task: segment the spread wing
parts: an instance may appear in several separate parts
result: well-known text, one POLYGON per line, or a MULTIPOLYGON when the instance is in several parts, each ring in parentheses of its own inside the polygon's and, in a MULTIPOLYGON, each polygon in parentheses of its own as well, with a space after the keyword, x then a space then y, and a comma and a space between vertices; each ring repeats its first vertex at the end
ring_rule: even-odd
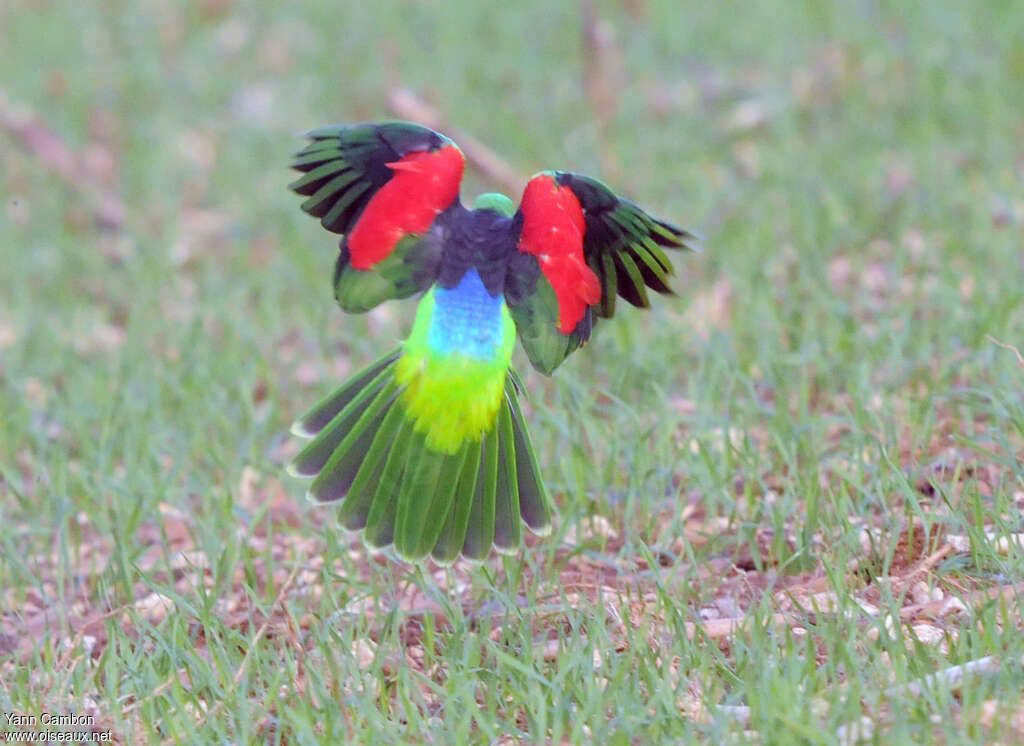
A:
POLYGON ((695 235, 650 215, 635 204, 618 196, 599 180, 568 172, 549 171, 536 174, 527 185, 516 218, 520 226, 517 256, 512 259, 506 281, 506 299, 527 355, 536 369, 550 374, 567 356, 588 340, 597 317, 612 317, 617 295, 637 307, 649 307, 648 288, 669 295, 668 277, 675 272, 664 249, 694 249, 695 235))
POLYGON ((363 312, 388 299, 407 297, 430 286, 438 275, 444 230, 443 214, 457 204, 465 157, 452 140, 428 128, 403 121, 326 127, 309 132, 310 144, 295 155, 292 167, 304 174, 289 187, 307 198, 301 209, 318 218, 326 230, 343 235, 334 276, 335 295, 341 307, 350 312, 363 312))

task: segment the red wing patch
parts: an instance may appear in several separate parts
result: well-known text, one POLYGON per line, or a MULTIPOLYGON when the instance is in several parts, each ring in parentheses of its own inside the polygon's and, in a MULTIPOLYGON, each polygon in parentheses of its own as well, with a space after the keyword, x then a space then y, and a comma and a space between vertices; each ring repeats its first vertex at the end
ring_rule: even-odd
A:
POLYGON ((519 242, 519 250, 536 256, 543 273, 554 289, 559 307, 559 331, 564 334, 570 334, 582 318, 587 307, 599 303, 601 296, 600 280, 584 261, 583 248, 585 224, 582 206, 572 189, 559 185, 550 174, 542 173, 530 180, 525 189, 520 207, 524 219, 519 242))
POLYGON ((439 213, 445 210, 457 197, 465 161, 464 155, 456 146, 449 145, 436 151, 417 151, 408 153, 397 161, 387 164, 395 173, 377 192, 364 209, 348 238, 351 266, 359 270, 367 270, 390 254, 400 239, 407 235, 425 233, 439 213))

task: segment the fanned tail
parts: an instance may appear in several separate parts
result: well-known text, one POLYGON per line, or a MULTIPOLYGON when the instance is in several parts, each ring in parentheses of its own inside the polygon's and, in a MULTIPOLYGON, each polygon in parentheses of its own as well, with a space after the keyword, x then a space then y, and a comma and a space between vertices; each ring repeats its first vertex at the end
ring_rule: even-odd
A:
POLYGON ((311 408, 292 426, 295 434, 312 439, 290 464, 289 471, 297 477, 314 477, 307 496, 316 503, 339 503, 338 521, 346 530, 364 530, 367 543, 379 548, 393 543, 398 554, 412 562, 430 555, 441 564, 452 563, 461 554, 468 559, 483 560, 493 547, 504 554, 517 551, 521 538, 521 522, 538 535, 550 531, 551 507, 518 401, 520 387, 514 373, 509 369, 495 422, 479 437, 466 438, 453 454, 432 449, 406 410, 395 370, 402 353, 400 348, 377 360, 311 408))

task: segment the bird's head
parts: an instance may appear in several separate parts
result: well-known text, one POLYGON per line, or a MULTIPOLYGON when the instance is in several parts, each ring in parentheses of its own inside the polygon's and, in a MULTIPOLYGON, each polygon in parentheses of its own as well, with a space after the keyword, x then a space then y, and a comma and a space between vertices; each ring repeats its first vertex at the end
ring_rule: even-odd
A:
POLYGON ((486 193, 478 196, 473 203, 472 209, 477 210, 490 210, 496 212, 504 217, 509 218, 513 217, 515 213, 515 205, 509 197, 499 193, 486 193))

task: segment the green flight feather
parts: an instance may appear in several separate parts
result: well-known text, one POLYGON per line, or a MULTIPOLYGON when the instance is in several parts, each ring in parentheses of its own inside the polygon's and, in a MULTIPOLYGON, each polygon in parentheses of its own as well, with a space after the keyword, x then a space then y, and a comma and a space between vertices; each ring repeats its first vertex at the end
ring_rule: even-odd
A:
POLYGON ((650 235, 642 237, 642 245, 646 248, 648 253, 657 263, 666 275, 670 275, 674 274, 674 267, 667 256, 659 245, 654 240, 650 235))
MULTIPOLYGON (((624 250, 615 255, 616 262, 624 271, 631 283, 624 286, 620 283, 618 292, 628 301, 639 307, 646 307, 650 305, 645 288, 646 286, 640 271, 628 250, 624 250)), ((622 277, 621 271, 618 277, 622 277)))
POLYGON ((662 294, 668 294, 672 292, 671 288, 668 283, 668 276, 651 254, 645 251, 637 250, 630 253, 641 274, 643 282, 646 286, 662 294))
MULTIPOLYGON (((302 159, 303 163, 295 162, 295 167, 302 166, 306 174, 290 184, 289 188, 301 195, 306 196, 312 195, 319 191, 321 187, 339 175, 348 174, 358 178, 358 173, 350 169, 349 165, 341 157, 335 157, 320 165, 312 166, 318 161, 311 161, 307 158, 302 159)), ((327 151, 319 151, 314 155, 323 156, 327 151)))
MULTIPOLYGON (((308 149, 301 151, 295 157, 292 163, 293 167, 297 168, 306 167, 312 169, 316 168, 320 164, 333 160, 343 158, 344 152, 339 148, 332 146, 328 146, 312 150, 308 149)), ((292 189, 303 179, 300 179, 290 185, 292 189)))
MULTIPOLYGON (((347 188, 343 196, 337 196, 327 210, 323 211, 322 224, 331 226, 343 224, 350 214, 355 211, 358 204, 358 200, 370 186, 365 184, 355 184, 347 188)), ((341 180, 349 174, 344 174, 329 184, 344 187, 355 179, 341 180)), ((315 210, 309 211, 316 216, 321 210, 318 206, 315 210)))
POLYGON ((597 273, 602 285, 602 296, 598 310, 599 316, 610 317, 614 314, 616 297, 618 293, 618 279, 613 254, 609 252, 600 256, 597 273))
POLYGON ((362 203, 358 202, 359 198, 367 196, 367 192, 372 188, 370 184, 356 182, 357 176, 349 173, 343 173, 323 186, 301 205, 302 209, 314 216, 323 218, 321 221, 325 228, 330 226, 326 221, 326 215, 347 214, 347 211, 362 207, 362 203))

